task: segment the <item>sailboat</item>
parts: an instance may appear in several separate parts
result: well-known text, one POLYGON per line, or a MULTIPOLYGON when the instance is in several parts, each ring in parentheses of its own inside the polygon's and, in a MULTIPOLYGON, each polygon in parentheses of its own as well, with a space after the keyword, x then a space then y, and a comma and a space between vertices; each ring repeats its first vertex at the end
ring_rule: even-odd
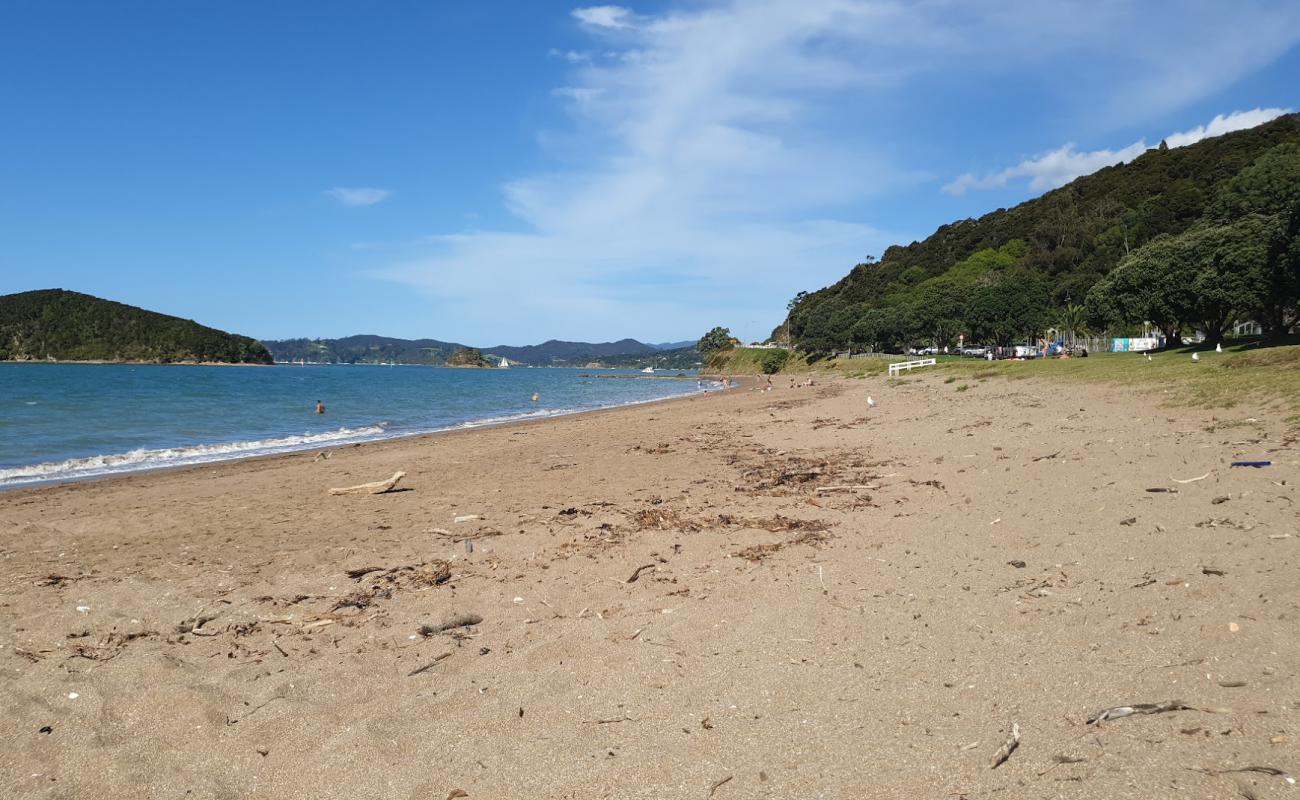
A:
POLYGON ((651 374, 655 373, 655 368, 652 366, 648 366, 641 369, 640 372, 647 374, 651 374))
POLYGON ((506 358, 502 357, 500 362, 498 366, 500 368, 509 368, 509 364, 506 358))

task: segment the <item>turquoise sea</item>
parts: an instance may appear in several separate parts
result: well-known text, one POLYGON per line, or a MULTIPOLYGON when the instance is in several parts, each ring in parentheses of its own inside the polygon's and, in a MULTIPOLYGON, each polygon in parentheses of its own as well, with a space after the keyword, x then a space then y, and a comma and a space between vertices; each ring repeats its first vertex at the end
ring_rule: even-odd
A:
POLYGON ((271 367, 54 364, 0 363, 0 488, 323 447, 639 403, 719 388, 715 383, 690 380, 597 378, 592 375, 633 374, 628 372, 563 369, 448 369, 419 366, 280 365, 271 367), (325 403, 326 414, 315 414, 316 401, 325 403))

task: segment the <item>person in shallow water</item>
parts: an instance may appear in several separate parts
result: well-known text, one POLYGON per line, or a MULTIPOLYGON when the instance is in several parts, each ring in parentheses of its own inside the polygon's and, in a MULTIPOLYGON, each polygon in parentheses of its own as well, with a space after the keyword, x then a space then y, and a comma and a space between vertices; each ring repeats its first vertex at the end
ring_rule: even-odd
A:
POLYGON ((325 407, 322 401, 318 400, 315 409, 315 413, 320 414, 325 414, 325 407))
POLYGON ((531 398, 532 401, 535 402, 539 401, 540 397, 540 395, 538 392, 534 392, 531 398))

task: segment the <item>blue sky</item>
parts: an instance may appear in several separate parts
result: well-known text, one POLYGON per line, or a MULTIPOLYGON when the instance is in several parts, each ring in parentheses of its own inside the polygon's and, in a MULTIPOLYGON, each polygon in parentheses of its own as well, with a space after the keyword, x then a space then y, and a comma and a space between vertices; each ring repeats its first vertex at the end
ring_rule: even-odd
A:
POLYGON ((792 295, 834 282, 865 256, 926 236, 941 224, 1014 204, 1171 137, 1171 145, 1253 124, 1300 105, 1300 4, 1270 0, 1226 2, 769 0, 588 5, 554 2, 96 2, 9 0, 0 14, 0 294, 59 285, 264 338, 374 333, 491 345, 552 339, 678 341, 722 323, 747 339, 767 335, 792 295))

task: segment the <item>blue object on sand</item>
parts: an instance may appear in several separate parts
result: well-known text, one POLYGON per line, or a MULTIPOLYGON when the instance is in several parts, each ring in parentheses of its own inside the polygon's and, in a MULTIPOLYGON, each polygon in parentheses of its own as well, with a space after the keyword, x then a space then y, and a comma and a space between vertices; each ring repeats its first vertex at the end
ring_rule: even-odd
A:
POLYGON ((1232 467, 1244 467, 1259 468, 1271 466, 1272 461, 1236 461, 1231 464, 1232 467))

